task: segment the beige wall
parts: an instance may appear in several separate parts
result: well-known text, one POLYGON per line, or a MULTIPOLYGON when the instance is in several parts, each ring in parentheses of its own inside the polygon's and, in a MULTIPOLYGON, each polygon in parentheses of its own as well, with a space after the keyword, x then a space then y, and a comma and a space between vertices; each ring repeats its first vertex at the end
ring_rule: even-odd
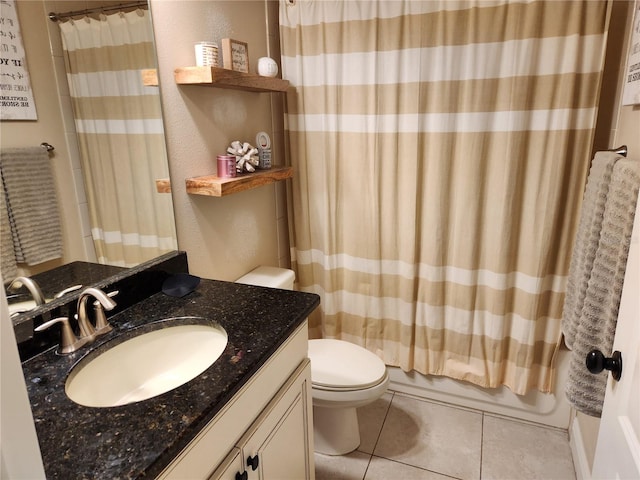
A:
MULTIPOLYGON (((23 273, 31 274, 52 268, 70 261, 91 259, 92 245, 85 241, 88 234, 88 212, 83 194, 83 187, 79 159, 77 151, 71 110, 65 78, 55 73, 54 62, 64 71, 60 41, 50 44, 49 29, 57 34, 57 26, 46 17, 45 2, 18 0, 17 7, 30 78, 38 117, 37 121, 0 121, 0 143, 2 147, 21 147, 36 146, 44 141, 56 147, 51 156, 51 160, 59 201, 62 224, 64 251, 63 258, 23 269, 23 273), (68 101, 61 103, 65 98, 59 95, 58 84, 66 94, 68 101), (83 212, 86 216, 86 224, 82 219, 83 212)), ((38 173, 34 172, 34 182, 38 173)))
MULTIPOLYGON (((179 86, 174 83, 173 72, 176 67, 195 65, 194 42, 206 40, 218 42, 225 37, 247 42, 252 74, 258 58, 267 55, 267 31, 264 1, 188 1, 172 2, 161 0, 150 0, 156 40, 159 77, 167 143, 179 249, 187 251, 191 273, 207 278, 234 280, 259 265, 285 265, 289 262, 286 241, 286 215, 281 193, 283 184, 270 185, 220 198, 190 195, 185 190, 185 178, 216 173, 216 155, 224 152, 232 140, 255 142, 258 131, 266 131, 275 140, 274 163, 282 163, 281 132, 272 126, 272 98, 283 94, 256 93, 198 86, 179 86)), ((274 98, 273 103, 278 103, 282 99, 274 98)))
MULTIPOLYGON (((608 60, 616 60, 615 74, 608 77, 612 83, 607 83, 606 77, 603 86, 603 91, 612 93, 610 98, 613 108, 605 110, 610 128, 608 132, 610 141, 599 147, 604 148, 617 147, 624 144, 628 146, 628 158, 640 160, 640 105, 632 106, 621 106, 622 84, 629 50, 633 5, 633 1, 616 1, 612 12, 610 36, 609 43, 614 47, 608 51, 608 60)), ((593 465, 600 419, 582 414, 578 412, 575 419, 578 423, 581 438, 589 468, 593 465)))

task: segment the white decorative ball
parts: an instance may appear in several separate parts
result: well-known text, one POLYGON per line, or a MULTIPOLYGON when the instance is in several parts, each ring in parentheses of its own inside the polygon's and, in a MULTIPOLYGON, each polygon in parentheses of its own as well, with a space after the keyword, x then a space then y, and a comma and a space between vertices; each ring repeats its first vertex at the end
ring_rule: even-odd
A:
POLYGON ((259 75, 263 76, 274 77, 278 74, 278 66, 276 62, 272 58, 266 57, 261 57, 258 61, 258 71, 259 75))

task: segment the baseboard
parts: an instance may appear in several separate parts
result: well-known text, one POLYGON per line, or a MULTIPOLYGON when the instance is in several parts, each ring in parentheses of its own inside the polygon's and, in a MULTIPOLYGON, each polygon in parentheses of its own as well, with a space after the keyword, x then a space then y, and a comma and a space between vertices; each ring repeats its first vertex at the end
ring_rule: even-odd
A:
POLYGON ((569 433, 570 440, 570 444, 576 476, 576 480, 592 480, 591 472, 583 440, 583 438, 579 423, 574 417, 573 419, 569 433))

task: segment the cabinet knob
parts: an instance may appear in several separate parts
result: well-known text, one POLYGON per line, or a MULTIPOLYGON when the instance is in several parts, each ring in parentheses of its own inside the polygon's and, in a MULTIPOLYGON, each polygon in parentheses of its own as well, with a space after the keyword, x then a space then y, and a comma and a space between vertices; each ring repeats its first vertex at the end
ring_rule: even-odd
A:
POLYGON ((254 472, 258 467, 259 463, 259 459, 257 453, 255 456, 247 458, 247 466, 250 466, 254 472))
POLYGON ((235 478, 235 480, 246 480, 248 479, 248 475, 247 471, 243 471, 241 474, 241 472, 237 472, 235 478))

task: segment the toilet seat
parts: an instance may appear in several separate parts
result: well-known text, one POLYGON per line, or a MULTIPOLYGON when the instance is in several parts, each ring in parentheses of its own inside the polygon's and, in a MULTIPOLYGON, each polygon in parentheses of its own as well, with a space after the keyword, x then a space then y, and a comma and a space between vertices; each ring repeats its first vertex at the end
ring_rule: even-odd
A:
POLYGON ((309 340, 309 357, 311 361, 311 367, 312 387, 317 390, 332 391, 351 391, 364 390, 376 386, 385 381, 387 374, 386 366, 380 358, 362 347, 345 341, 333 339, 322 339, 318 340, 309 340))

